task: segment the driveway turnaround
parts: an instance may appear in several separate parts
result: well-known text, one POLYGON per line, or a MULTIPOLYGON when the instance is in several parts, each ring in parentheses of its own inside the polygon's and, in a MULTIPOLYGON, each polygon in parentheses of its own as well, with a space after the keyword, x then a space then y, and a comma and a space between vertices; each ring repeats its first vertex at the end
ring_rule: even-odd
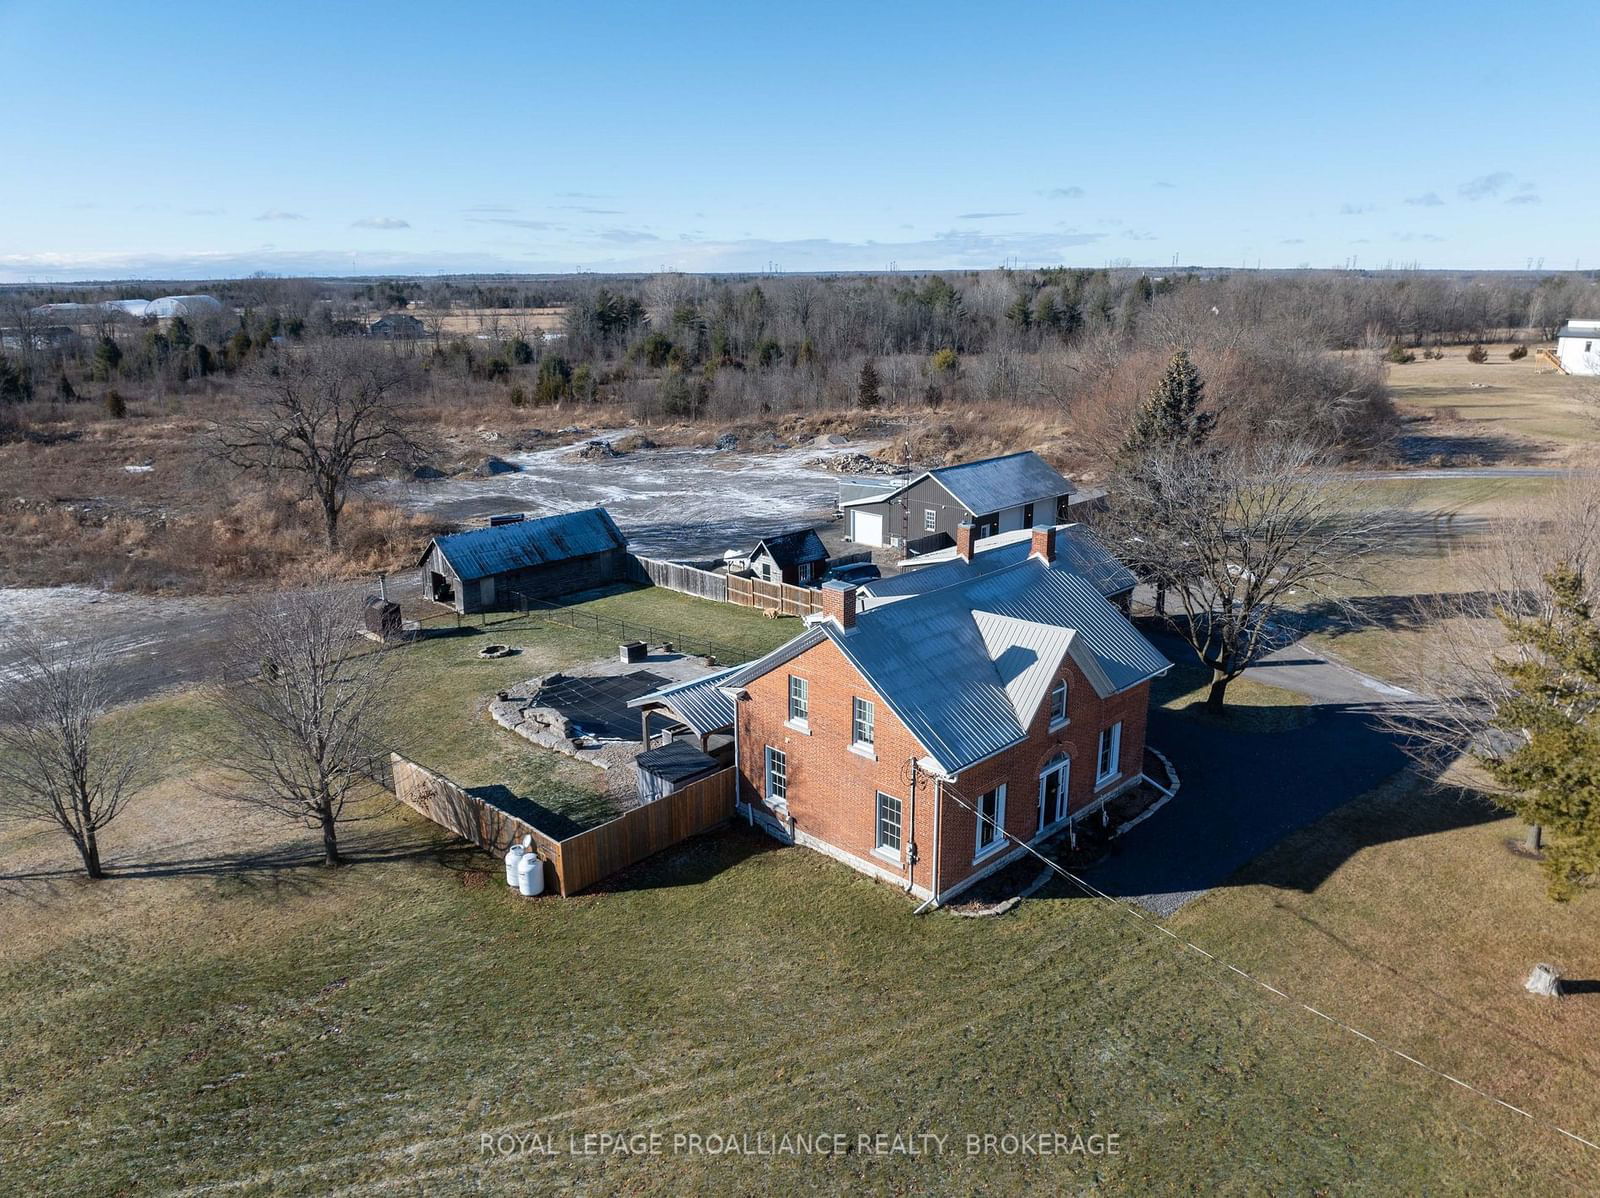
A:
MULTIPOLYGON (((1226 880, 1285 837, 1380 784, 1406 766, 1406 759, 1395 739, 1379 725, 1376 715, 1386 705, 1416 698, 1410 693, 1323 658, 1297 642, 1247 672, 1255 681, 1304 693, 1312 699, 1307 724, 1288 732, 1262 733, 1240 731, 1157 708, 1151 710, 1148 742, 1171 759, 1183 782, 1177 795, 1158 813, 1115 842, 1114 855, 1085 873, 1086 879, 1109 894, 1131 900, 1160 915, 1168 915, 1226 880)), ((1157 645, 1171 657, 1185 650, 1177 643, 1157 638, 1157 645)))

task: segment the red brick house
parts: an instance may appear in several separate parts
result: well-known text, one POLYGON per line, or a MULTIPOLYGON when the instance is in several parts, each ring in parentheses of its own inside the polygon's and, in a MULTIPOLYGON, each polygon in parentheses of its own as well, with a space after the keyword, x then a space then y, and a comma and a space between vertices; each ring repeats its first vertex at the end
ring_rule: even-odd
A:
MULTIPOLYGON (((834 581, 823 585, 824 612, 812 618, 806 631, 771 654, 730 672, 721 686, 733 699, 739 812, 782 840, 811 847, 923 899, 943 902, 1026 851, 1021 845, 1053 835, 1141 780, 1149 683, 1170 665, 1099 590, 1057 555, 1054 528, 1039 528, 1026 558, 936 589, 858 612, 855 588, 834 581)), ((956 539, 971 553, 970 527, 956 539)))

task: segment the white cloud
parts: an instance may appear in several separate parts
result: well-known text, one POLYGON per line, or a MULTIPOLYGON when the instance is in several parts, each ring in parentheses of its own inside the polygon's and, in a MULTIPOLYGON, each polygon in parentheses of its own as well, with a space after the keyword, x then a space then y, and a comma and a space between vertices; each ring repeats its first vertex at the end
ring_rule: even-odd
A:
POLYGON ((1431 191, 1415 196, 1407 197, 1404 201, 1406 205, 1429 207, 1443 206, 1445 202, 1437 193, 1431 191))
POLYGON ((302 221, 307 219, 303 214, 275 209, 270 209, 253 218, 258 221, 302 221))
POLYGON ((389 230, 410 229, 410 223, 406 220, 399 218, 385 216, 383 217, 370 217, 357 220, 352 223, 352 227, 359 228, 382 230, 389 230))
POLYGON ((1463 198, 1474 201, 1497 196, 1513 181, 1513 175, 1506 171, 1498 171, 1476 177, 1464 183, 1458 188, 1458 192, 1463 198))

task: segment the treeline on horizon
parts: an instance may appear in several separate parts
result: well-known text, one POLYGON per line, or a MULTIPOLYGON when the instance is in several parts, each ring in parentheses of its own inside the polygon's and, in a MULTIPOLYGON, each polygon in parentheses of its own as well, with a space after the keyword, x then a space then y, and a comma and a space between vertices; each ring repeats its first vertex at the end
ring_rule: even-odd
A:
POLYGON ((1057 268, 874 275, 457 277, 359 280, 247 278, 203 284, 128 283, 78 287, 10 288, 0 296, 0 326, 38 325, 37 305, 204 291, 224 302, 222 314, 143 326, 111 317, 70 346, 41 347, 13 335, 0 365, 0 401, 65 401, 98 386, 180 391, 218 387, 253 358, 304 340, 362 335, 375 314, 410 307, 428 332, 389 349, 421 355, 433 395, 527 406, 617 404, 644 420, 744 421, 818 409, 1022 405, 1065 413, 1091 443, 1121 425, 1175 349, 1188 349, 1205 376, 1224 436, 1245 438, 1279 425, 1321 438, 1355 456, 1380 454, 1395 430, 1380 357, 1391 347, 1463 344, 1502 338, 1548 339, 1568 317, 1596 314, 1596 278, 1588 273, 1502 274, 1217 271, 1164 274, 1126 269, 1057 268), (443 331, 433 318, 463 310, 501 310, 567 308, 564 336, 547 339, 513 314, 484 320, 477 334, 443 331))

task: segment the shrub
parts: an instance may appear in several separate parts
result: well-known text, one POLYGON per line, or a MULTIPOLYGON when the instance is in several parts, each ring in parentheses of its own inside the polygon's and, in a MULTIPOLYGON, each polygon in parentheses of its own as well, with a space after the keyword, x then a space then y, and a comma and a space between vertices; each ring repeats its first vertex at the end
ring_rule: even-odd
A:
POLYGON ((525 406, 527 402, 527 396, 525 390, 519 383, 511 387, 509 394, 509 403, 515 408, 521 408, 525 406))
POLYGON ((115 389, 110 389, 105 396, 105 405, 108 417, 121 420, 127 416, 127 404, 120 392, 115 389))
POLYGON ((1528 349, 1526 345, 1518 344, 1511 349, 1508 353, 1508 358, 1513 361, 1522 359, 1526 357, 1528 353, 1528 349))
POLYGON ((1473 345, 1466 354, 1467 360, 1475 364, 1482 364, 1488 360, 1488 352, 1481 342, 1473 345))
POLYGON ((1416 360, 1415 354, 1405 347, 1397 337, 1391 344, 1384 356, 1386 361, 1397 364, 1409 364, 1416 360))
POLYGON ((938 350, 931 356, 930 365, 934 372, 947 374, 955 372, 958 362, 958 357, 956 351, 948 346, 938 350))

